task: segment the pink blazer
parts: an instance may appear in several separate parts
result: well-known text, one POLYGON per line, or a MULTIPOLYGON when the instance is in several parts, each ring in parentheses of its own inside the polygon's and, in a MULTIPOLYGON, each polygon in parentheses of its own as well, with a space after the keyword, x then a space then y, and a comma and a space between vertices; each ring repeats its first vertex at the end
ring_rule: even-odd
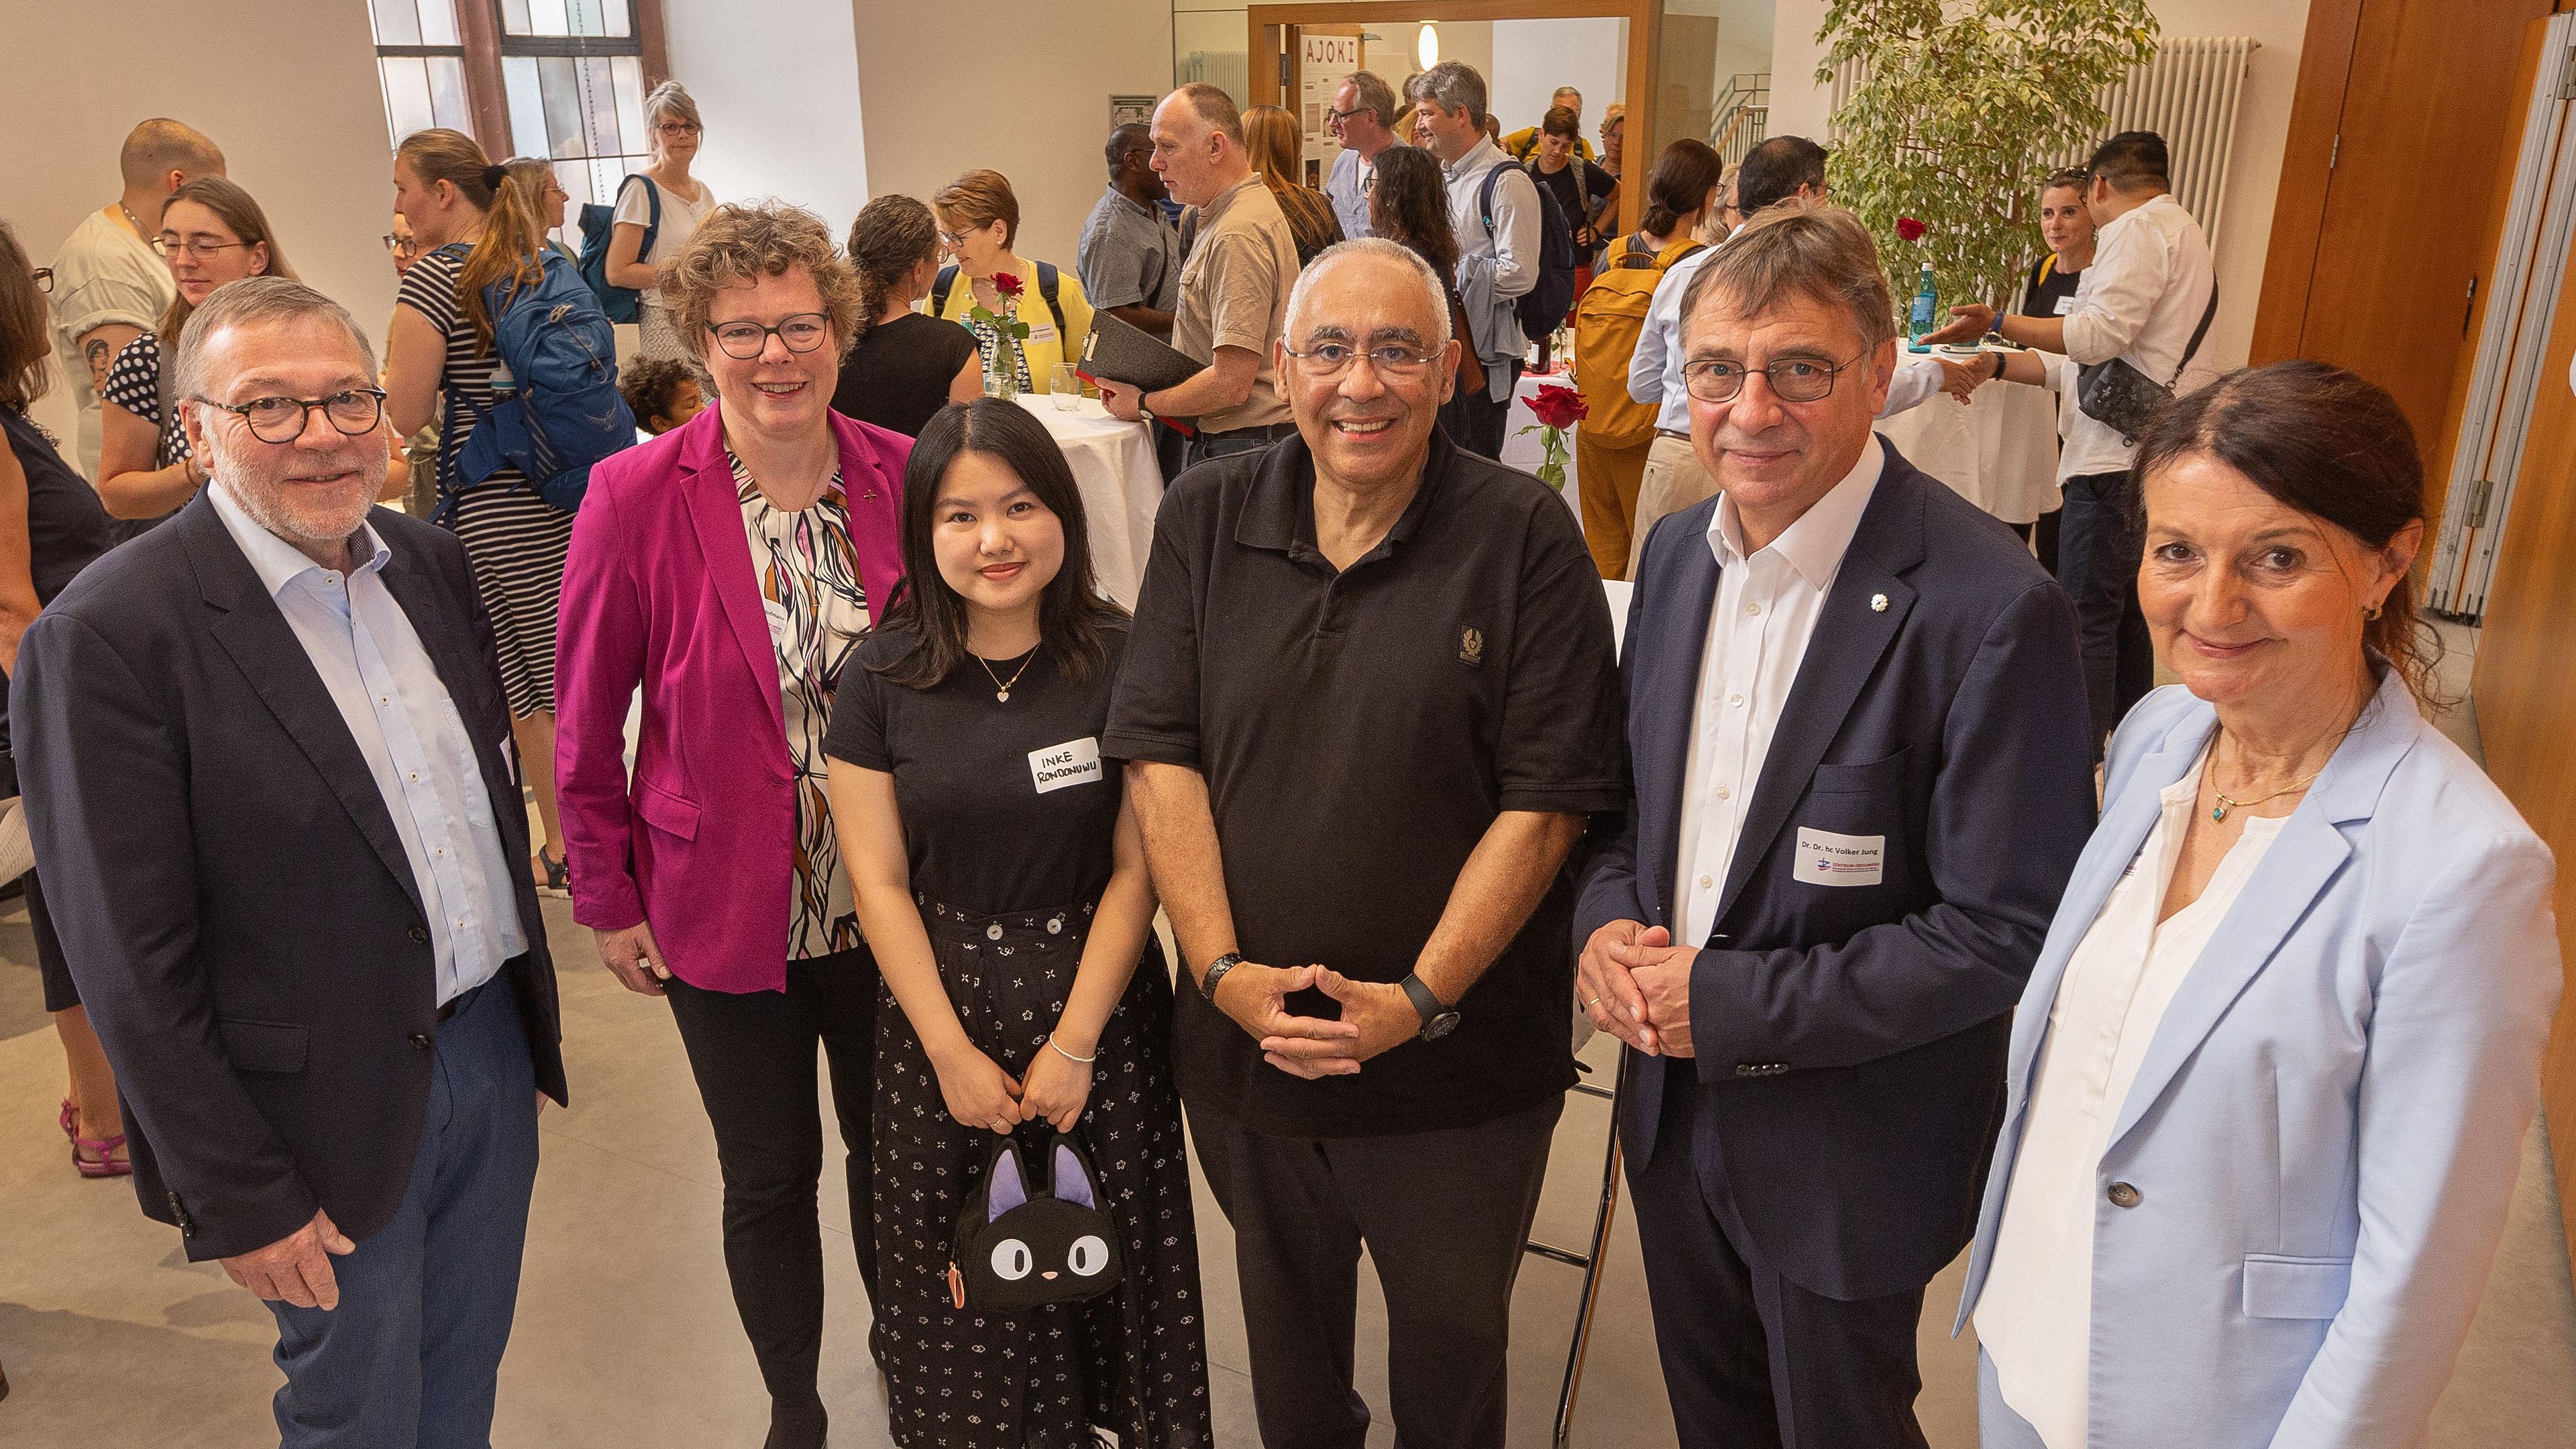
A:
MULTIPOLYGON (((713 401, 690 423, 596 465, 574 526, 562 588, 557 657, 557 779, 576 921, 608 931, 649 921, 671 971, 694 986, 733 993, 784 989, 794 833, 791 772, 775 656, 720 428, 720 406, 713 401), (639 683, 644 702, 632 784, 624 764, 624 719, 639 683)), ((901 491, 911 438, 832 413, 860 578, 872 613, 885 609, 902 571, 899 547, 901 491)))

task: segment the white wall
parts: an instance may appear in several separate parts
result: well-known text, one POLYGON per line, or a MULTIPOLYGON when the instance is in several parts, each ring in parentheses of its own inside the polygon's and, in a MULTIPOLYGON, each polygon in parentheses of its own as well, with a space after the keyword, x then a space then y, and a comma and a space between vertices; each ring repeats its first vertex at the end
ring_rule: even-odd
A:
POLYGON ((1171 15, 1168 0, 1091 0, 1079 5, 1033 0, 990 0, 969 10, 912 0, 851 0, 863 107, 865 176, 874 194, 903 193, 926 199, 959 174, 979 166, 999 170, 1011 181, 1023 214, 1020 255, 1074 268, 1080 226, 1108 183, 1104 155, 1111 94, 1162 94, 1172 87, 1171 15), (995 49, 980 43, 985 36, 1001 38, 995 49))
MULTIPOLYGON (((159 115, 182 120, 212 137, 227 152, 228 174, 258 198, 288 258, 304 280, 346 305, 378 345, 392 306, 394 275, 382 243, 391 215, 390 143, 365 6, 353 0, 268 0, 253 24, 212 16, 199 0, 120 0, 114 4, 57 4, 8 0, 14 57, 0 101, 0 211, 41 266, 84 215, 118 198, 117 149, 135 122, 159 115), (87 61, 113 56, 112 80, 87 61)), ((70 436, 68 390, 58 385, 37 413, 58 435, 70 436)))
POLYGON ((1549 106, 1553 90, 1570 84, 1583 94, 1584 136, 1596 142, 1600 118, 1610 103, 1624 99, 1625 65, 1622 20, 1608 18, 1498 21, 1492 25, 1492 72, 1488 74, 1489 106, 1508 132, 1539 124, 1549 106))
MULTIPOLYGON (((2222 302, 2205 349, 2222 368, 2247 361, 2309 7, 2308 0, 2152 0, 2151 8, 2167 37, 2250 36, 2260 43, 2248 69, 2226 192, 2224 229, 2216 255, 2222 302)), ((1830 99, 1826 89, 1809 81, 1823 53, 1813 38, 1827 11, 1826 0, 1778 0, 1772 67, 1774 76, 1769 133, 1823 136, 1830 99)))
MULTIPOLYGON (((726 0, 663 0, 670 75, 691 90, 707 125, 694 171, 723 201, 776 197, 820 213, 838 239, 869 195, 854 13, 847 0, 759 0, 755 5, 726 0), (779 122, 792 114, 796 133, 783 136, 779 122)), ((862 0, 861 9, 891 8, 862 0)))

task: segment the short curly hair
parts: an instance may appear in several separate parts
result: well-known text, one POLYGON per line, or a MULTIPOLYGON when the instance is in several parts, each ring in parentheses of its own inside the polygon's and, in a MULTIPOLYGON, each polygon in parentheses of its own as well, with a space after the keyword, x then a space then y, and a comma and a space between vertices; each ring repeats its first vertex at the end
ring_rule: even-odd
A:
POLYGON ((700 223, 682 254, 660 265, 656 281, 664 296, 676 299, 675 320, 683 346, 700 365, 707 360, 710 310, 717 295, 725 289, 803 268, 813 279, 841 352, 846 353, 864 331, 867 320, 860 280, 819 217, 804 209, 776 201, 719 205, 700 223))

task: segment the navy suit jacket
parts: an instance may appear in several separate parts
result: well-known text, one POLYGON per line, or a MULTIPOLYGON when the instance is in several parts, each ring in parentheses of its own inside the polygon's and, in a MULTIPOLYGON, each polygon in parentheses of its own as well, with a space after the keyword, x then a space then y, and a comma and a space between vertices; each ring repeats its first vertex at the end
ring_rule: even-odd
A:
MULTIPOLYGON (((203 494, 173 519, 93 563, 25 632, 10 693, 22 783, 45 895, 70 968, 119 1079, 137 1191, 147 1215, 180 1226, 190 1259, 234 1256, 285 1238, 324 1208, 345 1235, 363 1239, 388 1223, 410 1180, 431 1086, 437 1003, 433 948, 409 860, 364 757, 300 641, 203 494)), ((502 752, 511 735, 491 638, 461 545, 449 531, 379 508, 368 519, 392 550, 382 580, 411 622, 472 739, 509 862, 528 859, 525 803, 502 752)), ((516 996, 541 1090, 564 1099, 555 981, 530 874, 515 869, 518 915, 531 948, 493 981, 516 996)))
MULTIPOLYGON (((1666 1092, 1702 1093, 1693 1149, 1704 1192, 1735 1207, 1765 1264, 1813 1292, 1848 1301, 1919 1289, 1968 1242, 2000 1107, 2009 1019, 2095 815, 2086 707, 2071 604, 2010 531, 1887 449, 1884 470, 1835 579, 1759 773, 1708 941, 1691 973, 1692 1058, 1629 1056, 1620 1130, 1633 1166, 1650 1161, 1666 1092), (1798 828, 1885 838, 1882 877, 1875 885, 1809 884, 1794 879, 1798 828)), ((1658 523, 1642 552, 1623 651, 1634 796, 1625 831, 1588 861, 1574 929, 1577 948, 1602 924, 1625 919, 1672 929, 1683 778, 1718 565, 1705 539, 1716 497, 1658 523)))

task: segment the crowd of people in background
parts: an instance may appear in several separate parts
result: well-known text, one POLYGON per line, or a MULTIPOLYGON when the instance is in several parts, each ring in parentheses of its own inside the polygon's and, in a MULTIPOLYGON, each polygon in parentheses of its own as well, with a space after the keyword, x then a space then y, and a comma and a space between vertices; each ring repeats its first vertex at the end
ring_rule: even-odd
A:
POLYGON ((1772 136, 1735 164, 1684 137, 1626 173, 1622 106, 1588 140, 1578 91, 1506 135, 1476 69, 1451 60, 1394 84, 1361 70, 1332 93, 1333 161, 1310 181, 1297 117, 1192 83, 1105 138, 1106 185, 1070 259, 1023 256, 1020 200, 998 170, 866 202, 842 237, 795 205, 724 201, 693 169, 707 122, 675 82, 643 101, 653 152, 576 250, 555 166, 428 128, 391 155, 397 300, 381 362, 345 309, 309 287, 211 139, 162 119, 127 138, 118 189, 41 267, 0 224, 0 634, 25 899, 70 1080, 59 1118, 80 1174, 132 1177, 144 1208, 273 1309, 288 1446, 487 1442, 548 1100, 568 1101, 542 895, 563 898, 620 985, 667 1004, 718 1146, 724 1263, 781 1449, 825 1443, 823 1174, 836 1133, 891 1435, 901 1445, 1206 1447, 1213 1437, 1190 1151, 1229 1224, 1263 1442, 1359 1444, 1353 1327, 1363 1249, 1385 1288, 1394 1426, 1407 1444, 1503 1444, 1511 1299, 1583 1022, 1623 1044, 1619 1116, 1664 1376, 1684 1444, 1912 1445, 1923 1290, 1965 1248, 1988 1446, 2420 1439, 2498 1239, 2558 983, 2548 851, 2423 712, 2434 696, 2407 573, 2424 537, 2421 455, 2386 392, 2313 362, 2220 375, 2205 359, 2216 273, 2155 135, 2119 134, 2031 198, 2042 254, 2002 311, 1978 302, 1907 351, 1883 260, 1813 140, 1772 136), (2000 380, 2056 393, 2064 506, 2015 535, 1899 455, 1874 421, 2000 380), (1134 616, 1098 588, 1080 488, 1039 416, 1001 396, 1079 391, 1156 432, 1169 479, 1134 616), (1500 460, 1518 384, 1560 334, 1584 396, 1576 508, 1500 460), (1165 342, 1196 370, 1152 389, 1083 370, 1085 339, 1116 324, 1165 342), (58 364, 82 418, 70 455, 28 416, 58 364), (1602 581, 1631 584, 1622 666, 1602 581))

